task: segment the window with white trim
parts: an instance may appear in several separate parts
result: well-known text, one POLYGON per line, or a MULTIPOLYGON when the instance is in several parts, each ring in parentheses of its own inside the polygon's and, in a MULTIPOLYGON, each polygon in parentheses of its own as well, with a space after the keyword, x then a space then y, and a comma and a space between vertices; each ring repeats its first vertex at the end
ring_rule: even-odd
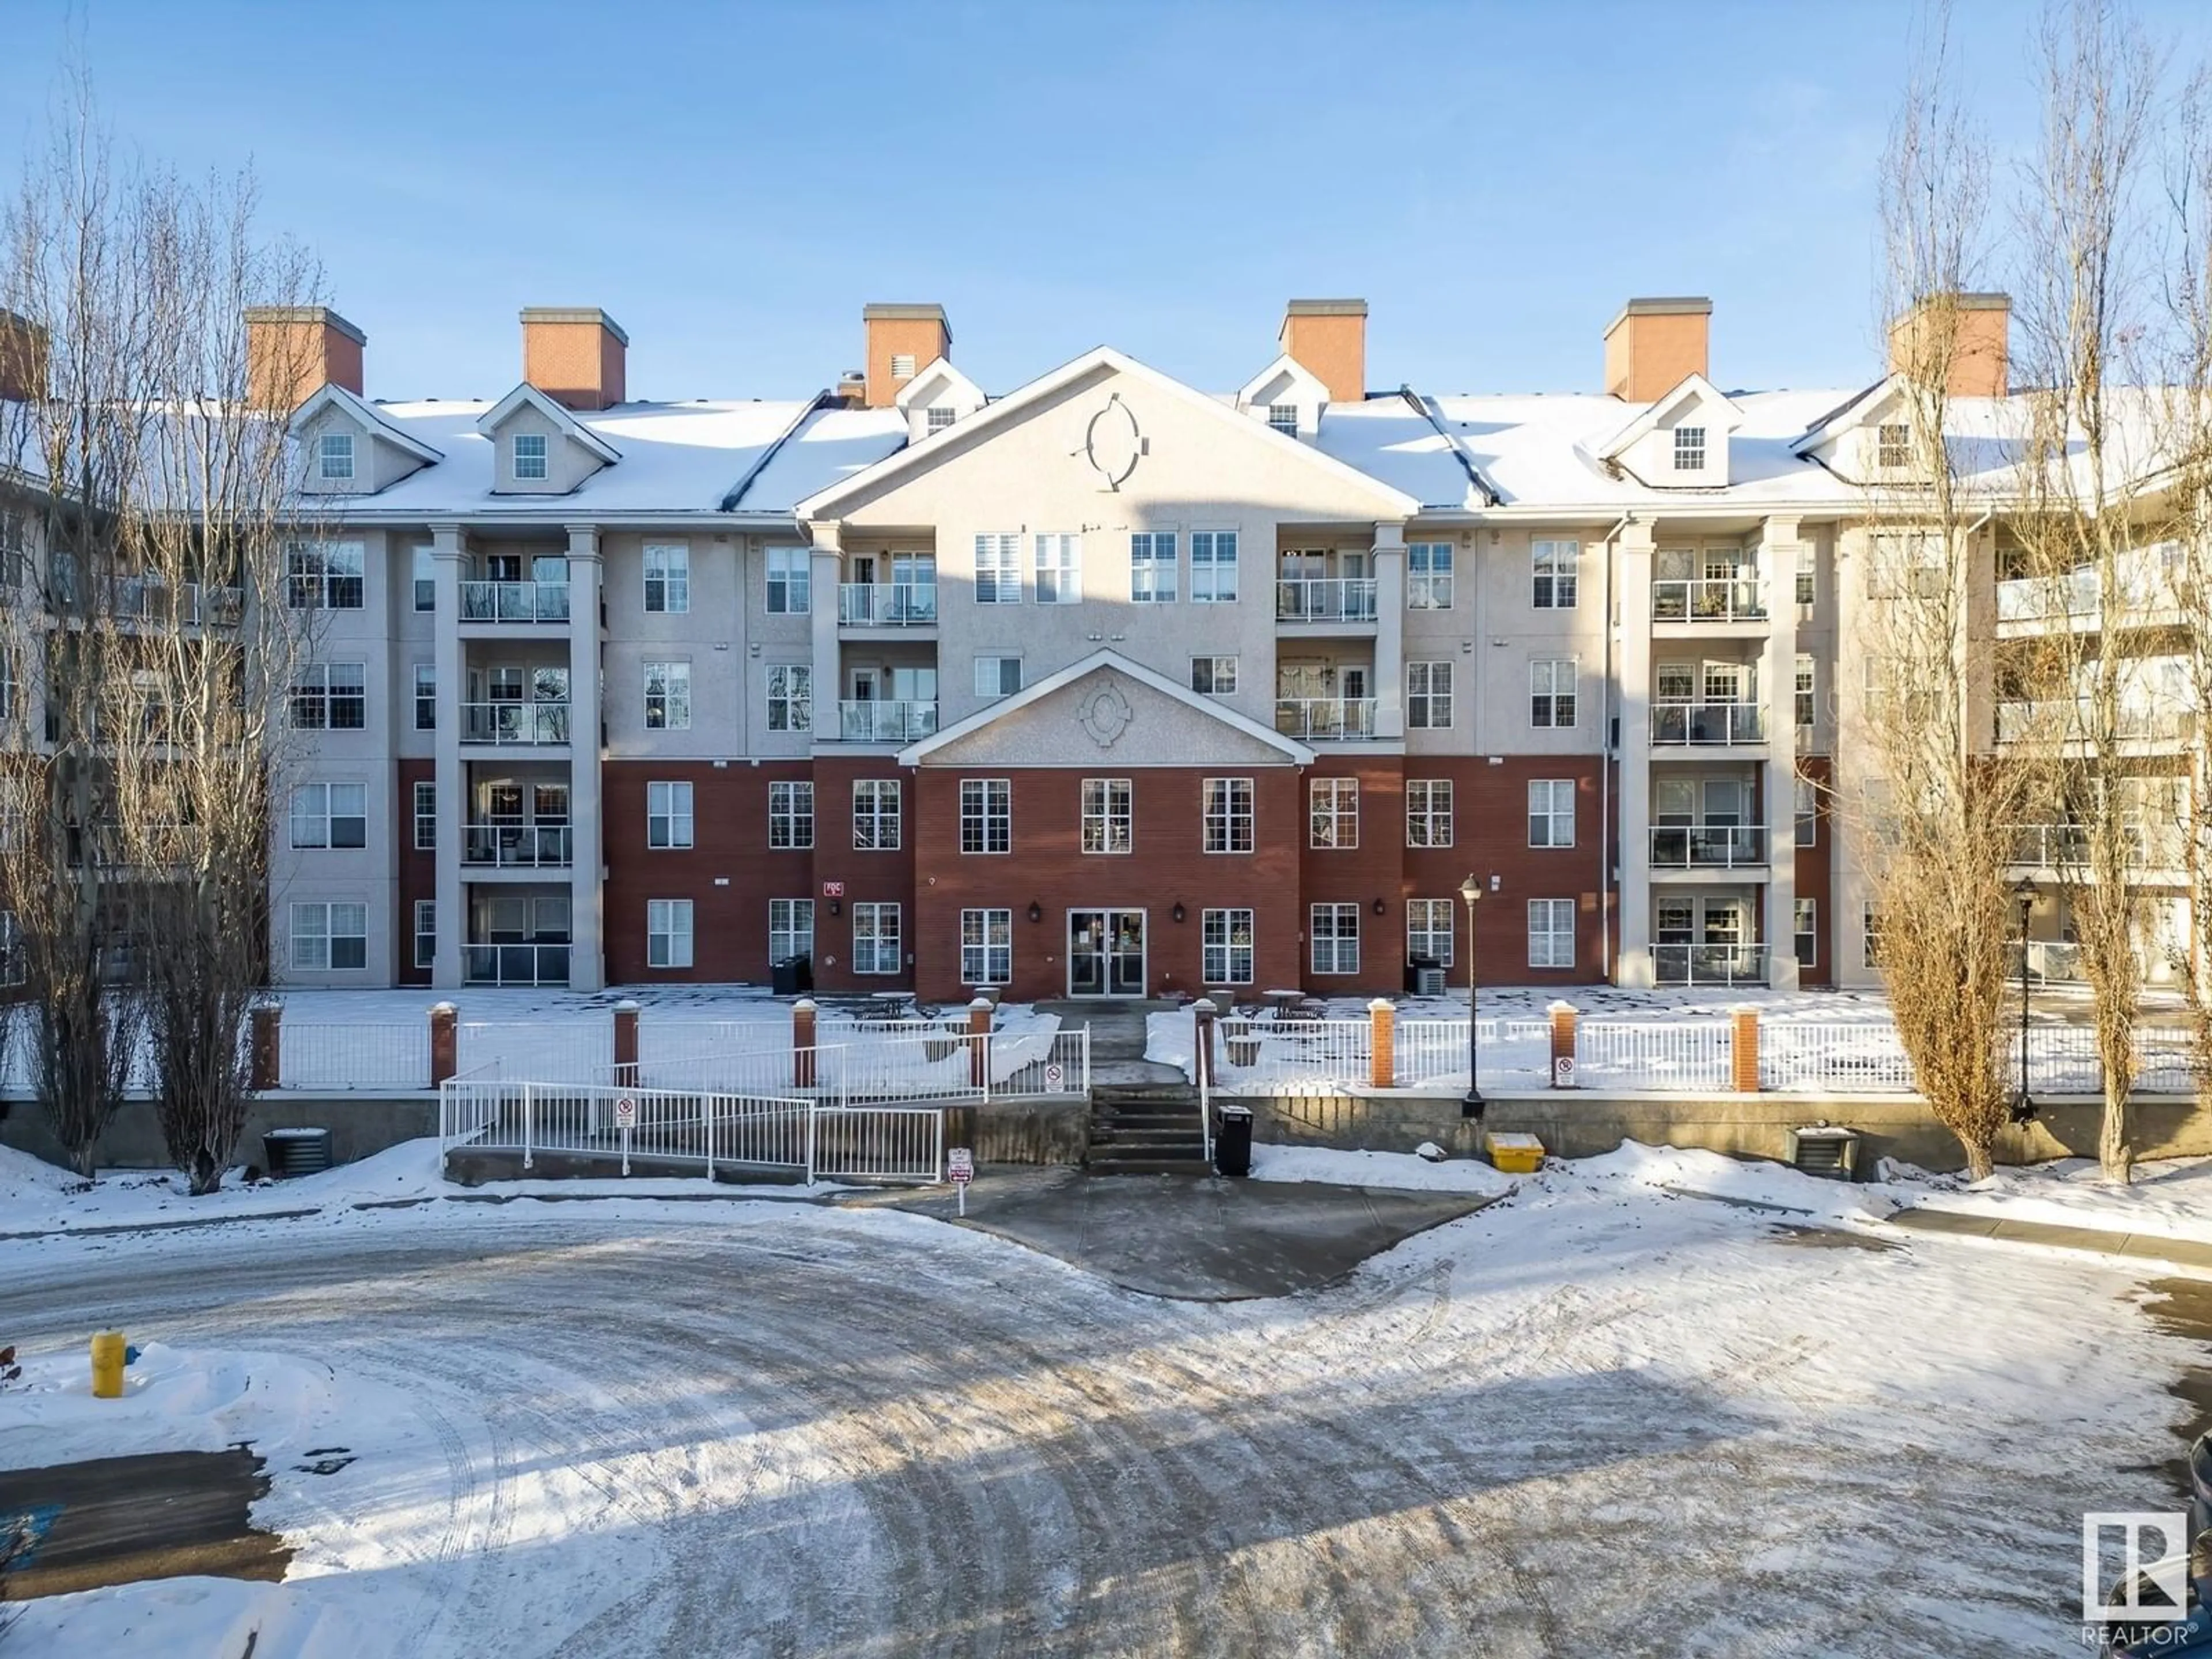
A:
POLYGON ((689 730, 691 721, 690 662, 684 661, 646 662, 642 665, 644 693, 644 724, 648 730, 689 730))
POLYGON ((15 671, 15 653, 11 649, 0 645, 0 721, 12 720, 15 716, 18 688, 15 671))
POLYGON ((1793 936, 1796 957, 1801 967, 1810 969, 1818 966, 1818 951, 1817 900, 1808 897, 1796 897, 1793 902, 1793 936))
POLYGON ((1407 818, 1407 843, 1409 848, 1448 848, 1454 844, 1454 784, 1450 780, 1409 780, 1406 786, 1407 818))
POLYGON ((1221 696, 1235 695, 1237 688, 1238 659, 1236 655, 1195 656, 1190 659, 1190 687, 1194 691, 1205 695, 1221 696))
POLYGON ((769 784, 769 848, 772 850, 806 850, 813 848, 815 837, 815 785, 811 781, 781 781, 769 784))
POLYGON ((1012 977, 1012 912, 1010 908, 964 908, 961 913, 961 974, 963 985, 1004 987, 1012 977))
POLYGON ((362 611, 365 602, 365 544, 357 541, 295 543, 287 549, 287 589, 289 608, 295 610, 362 611))
POLYGON ((1863 905, 1862 924, 1863 966, 1869 969, 1879 969, 1881 933, 1877 908, 1871 901, 1863 905))
POLYGON ((1034 593, 1036 605, 1079 603, 1082 597, 1081 570, 1081 535, 1071 533, 1039 533, 1034 536, 1034 593))
POLYGON ((852 970, 855 975, 896 975, 902 969, 902 924, 901 905, 895 902, 861 902, 852 904, 852 970))
POLYGON ((765 703, 768 729, 772 732, 807 732, 811 731, 811 665, 769 665, 766 670, 765 703))
POLYGON ((976 696, 986 701, 994 700, 1018 693, 1022 688, 1022 657, 1016 655, 993 654, 976 656, 974 659, 974 689, 976 696))
POLYGON ((1796 549, 1794 575, 1794 597, 1796 604, 1802 607, 1814 605, 1816 601, 1817 574, 1817 550, 1813 545, 1800 544, 1796 549))
POLYGON ((1407 662, 1405 721, 1407 729, 1446 730, 1453 726, 1453 665, 1449 660, 1407 662))
POLYGON ((412 605, 417 613, 434 613, 436 590, 436 561, 434 546, 428 544, 416 544, 411 550, 412 605))
POLYGON ((335 783, 309 783, 294 787, 290 806, 290 846, 295 849, 359 849, 366 847, 366 789, 362 784, 335 783))
POLYGON ((1706 428, 1701 426, 1677 426, 1673 432, 1673 465, 1674 471, 1702 471, 1706 464, 1706 428))
POLYGON ((548 477, 550 467, 549 440, 544 434, 519 434, 514 436, 512 444, 513 476, 519 481, 543 481, 548 477))
POLYGON ((417 781, 414 783, 412 792, 413 848, 419 851, 434 851, 436 845, 436 787, 434 781, 417 781))
POLYGON ((1080 802, 1081 848, 1085 854, 1125 854, 1133 851, 1133 781, 1126 778, 1087 778, 1082 781, 1080 802))
POLYGON ((1575 901, 1565 898, 1534 899, 1528 902, 1528 965, 1533 969, 1571 969, 1576 965, 1575 901))
POLYGON ((1812 727, 1815 724, 1817 710, 1817 667, 1813 654, 1802 653, 1796 655, 1793 695, 1795 725, 1802 730, 1812 727))
POLYGON ((350 971, 365 969, 367 963, 368 906, 356 902, 295 902, 289 906, 289 961, 295 969, 305 971, 350 971))
POLYGON ((694 846, 693 785, 688 781, 647 781, 647 845, 649 849, 687 849, 694 846))
POLYGON ((1238 599, 1237 558, 1237 532, 1234 531, 1194 531, 1190 533, 1191 603, 1231 603, 1238 599))
POLYGON ((1577 725, 1577 663, 1575 659, 1536 659, 1530 663, 1530 723, 1534 728, 1571 728, 1577 725))
POLYGON ((902 842, 902 783, 896 780, 863 780, 853 785, 854 848, 857 850, 897 850, 902 842))
POLYGON ((805 547, 771 547, 766 550, 766 611, 770 614, 799 615, 811 613, 811 550, 805 547))
POLYGON ((1294 437, 1298 434, 1298 410, 1295 404, 1274 404, 1267 406, 1267 423, 1271 429, 1294 437))
POLYGON ((814 940, 814 901, 810 898, 796 899, 773 899, 769 902, 769 954, 770 964, 791 957, 812 957, 814 940))
MULTIPOLYGON (((680 614, 689 612, 689 544, 685 543, 648 543, 643 546, 643 609, 649 613, 680 614)), ((773 580, 769 609, 775 609, 773 580)))
POLYGON ((1351 975, 1359 972, 1359 906, 1356 903, 1317 903, 1310 908, 1310 970, 1316 975, 1351 975))
POLYGON ((1454 547, 1447 543, 1413 543, 1407 545, 1407 605, 1409 610, 1437 611, 1452 609, 1454 600, 1454 547))
POLYGON ((925 413, 925 434, 931 434, 950 428, 955 422, 957 412, 953 407, 944 405, 933 405, 927 408, 925 413))
POLYGON ((430 970, 435 964, 436 940, 435 900, 419 899, 414 902, 412 908, 412 964, 416 969, 430 970))
POLYGON ((1453 961, 1455 901, 1449 899, 1415 899, 1406 901, 1407 950, 1408 959, 1426 957, 1440 966, 1449 967, 1453 961))
POLYGON ((1911 427, 1908 423, 1886 423, 1878 426, 1876 434, 1876 466, 1886 471, 1901 470, 1910 466, 1911 459, 1911 427))
POLYGON ((683 969, 693 966, 693 901, 684 899, 647 901, 647 968, 661 969, 683 969))
POLYGON ((1575 805, 1577 787, 1573 780, 1530 780, 1528 786, 1528 846, 1533 848, 1565 848, 1576 845, 1575 805))
POLYGON ((1353 778, 1315 778, 1310 782, 1310 848, 1332 849, 1354 849, 1358 845, 1358 781, 1353 778))
POLYGON ((1132 603, 1172 603, 1176 599, 1178 585, 1178 537, 1174 532, 1132 532, 1130 541, 1132 603))
POLYGON ((1531 542, 1533 606, 1538 609, 1573 609, 1578 605, 1578 571, 1580 543, 1571 539, 1535 539, 1531 542))
POLYGON ((1799 773, 1793 780, 1793 797, 1795 845, 1799 848, 1812 848, 1817 846, 1819 814, 1818 787, 1813 778, 1799 773))
POLYGON ((1008 780, 964 779, 960 783, 960 851, 964 854, 1000 854, 1011 853, 1011 785, 1008 780))
POLYGON ((290 696, 291 723, 295 728, 312 730, 363 730, 366 724, 366 665, 361 663, 307 664, 296 672, 290 696))
POLYGON ((1254 784, 1250 778, 1206 778, 1202 782, 1203 848, 1209 854, 1251 853, 1255 848, 1254 784))
POLYGON ((1206 908, 1202 914, 1202 981, 1206 986, 1249 984, 1254 981, 1254 911, 1249 908, 1206 908))
POLYGON ((26 517, 20 513, 0 511, 0 587, 12 589, 23 585, 28 564, 28 532, 26 517))
POLYGON ((1020 538, 1014 533, 982 533, 975 537, 975 602, 979 605, 1020 605, 1022 598, 1022 580, 1019 562, 1020 538))
POLYGON ((355 477, 355 449, 353 434, 346 433, 325 433, 319 435, 318 446, 319 475, 323 481, 351 481, 355 477))

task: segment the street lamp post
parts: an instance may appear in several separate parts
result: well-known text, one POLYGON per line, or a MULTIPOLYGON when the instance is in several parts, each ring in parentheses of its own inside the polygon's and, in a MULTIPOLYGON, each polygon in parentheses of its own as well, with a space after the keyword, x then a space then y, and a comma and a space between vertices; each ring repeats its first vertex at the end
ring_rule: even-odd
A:
POLYGON ((1480 1120, 1486 1106, 1479 1089, 1479 1042, 1476 913, 1483 890, 1474 875, 1469 873, 1459 887, 1468 914, 1468 959, 1469 972, 1469 1000, 1470 1029, 1469 1044, 1470 1082, 1462 1102, 1462 1119, 1480 1120))
POLYGON ((2034 890, 2032 882, 2024 877, 2014 890, 2021 903, 2021 938, 2019 1066, 2018 1087, 2008 1113, 2011 1122, 2023 1125, 2034 1118, 2037 1111, 2029 1090, 2029 995, 2030 988, 2029 936, 2034 890))

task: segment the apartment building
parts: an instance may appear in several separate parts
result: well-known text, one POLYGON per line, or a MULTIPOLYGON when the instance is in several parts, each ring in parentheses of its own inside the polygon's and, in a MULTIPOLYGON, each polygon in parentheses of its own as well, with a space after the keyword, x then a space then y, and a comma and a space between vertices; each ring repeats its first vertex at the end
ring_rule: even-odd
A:
MULTIPOLYGON (((769 981, 775 962, 803 957, 821 990, 1041 995, 1397 992, 1416 962, 1510 984, 1869 985, 1867 891, 1826 802, 1868 579, 1867 485, 1891 459, 1893 381, 1860 391, 1728 392, 1712 377, 1706 300, 1632 299, 1603 332, 1601 381, 1586 392, 1528 397, 1369 390, 1363 301, 1291 301, 1271 359, 1234 392, 1198 390, 1104 346, 994 397, 961 373, 939 307, 868 306, 862 368, 820 394, 788 401, 629 401, 624 331, 599 310, 525 309, 521 382, 495 402, 365 402, 362 331, 325 308, 253 313, 257 338, 308 343, 317 382, 264 388, 291 415, 320 532, 293 554, 290 602, 319 611, 317 658, 292 696, 313 747, 281 833, 272 955, 290 983, 340 986, 769 981)), ((1996 529, 1981 528, 1995 629, 2046 625, 2046 597, 2004 589, 1996 529)), ((1960 407, 2004 408, 2004 311, 1986 301, 1987 342, 1960 407)), ((2065 922, 2054 899, 2035 918, 2058 969, 2065 922)))

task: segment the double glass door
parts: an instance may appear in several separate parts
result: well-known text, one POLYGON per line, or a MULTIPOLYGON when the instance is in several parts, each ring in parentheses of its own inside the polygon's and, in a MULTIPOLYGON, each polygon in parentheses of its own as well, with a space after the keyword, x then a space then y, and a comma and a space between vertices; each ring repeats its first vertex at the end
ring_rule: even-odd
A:
POLYGON ((1142 997, 1145 994, 1145 911, 1136 910, 1080 909, 1069 912, 1068 987, 1070 996, 1142 997))

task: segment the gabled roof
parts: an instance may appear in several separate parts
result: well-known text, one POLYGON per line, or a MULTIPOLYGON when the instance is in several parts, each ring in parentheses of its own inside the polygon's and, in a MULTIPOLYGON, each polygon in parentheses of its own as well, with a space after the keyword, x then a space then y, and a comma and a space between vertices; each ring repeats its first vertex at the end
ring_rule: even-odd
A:
POLYGON ((1615 460, 1686 404, 1693 400, 1727 411, 1724 429, 1732 431, 1742 424, 1742 411, 1735 403, 1711 383, 1703 374, 1693 372, 1626 425, 1597 452, 1600 460, 1615 460))
POLYGON ((1903 386, 1902 377, 1893 374, 1870 385, 1816 418, 1792 445, 1792 452, 1802 456, 1862 422, 1903 386))
POLYGON ((1280 750, 1288 764, 1310 765, 1316 758, 1315 750, 1255 721, 1109 647, 1098 649, 1070 665, 898 751, 898 763, 912 767, 933 752, 1034 704, 1096 672, 1109 669, 1224 724, 1239 733, 1280 750))
MULTIPOLYGON (((1018 422, 1030 410, 1102 368, 1158 388, 1257 441, 1279 443, 1338 483, 1351 485, 1375 495, 1385 515, 1412 516, 1421 505, 1413 497, 1296 439, 1267 430, 1218 398, 1205 394, 1108 346, 1091 349, 985 408, 954 428, 967 440, 1018 422)), ((797 503, 796 513, 804 520, 834 516, 832 510, 849 496, 934 463, 945 451, 933 443, 909 447, 797 503)))
POLYGON ((538 410, 562 433, 609 465, 619 460, 622 453, 574 417, 574 413, 527 381, 521 383, 483 414, 476 423, 477 431, 489 439, 511 414, 526 404, 538 410))
POLYGON ((894 406, 905 410, 919 401, 926 406, 938 399, 933 388, 948 387, 959 402, 971 408, 980 409, 988 401, 984 392, 947 359, 941 356, 933 360, 904 385, 894 398, 894 406), (932 396, 924 397, 924 388, 932 388, 932 396))
POLYGON ((289 429, 295 433, 325 410, 335 410, 422 463, 434 464, 445 459, 441 453, 400 428, 362 398, 337 384, 327 382, 301 404, 289 419, 289 429))
POLYGON ((1239 408, 1250 407, 1269 385, 1286 379, 1297 395, 1289 399, 1273 398, 1269 401, 1287 401, 1319 404, 1330 401, 1327 387, 1311 371, 1287 353, 1279 356, 1238 390, 1235 398, 1239 408))

